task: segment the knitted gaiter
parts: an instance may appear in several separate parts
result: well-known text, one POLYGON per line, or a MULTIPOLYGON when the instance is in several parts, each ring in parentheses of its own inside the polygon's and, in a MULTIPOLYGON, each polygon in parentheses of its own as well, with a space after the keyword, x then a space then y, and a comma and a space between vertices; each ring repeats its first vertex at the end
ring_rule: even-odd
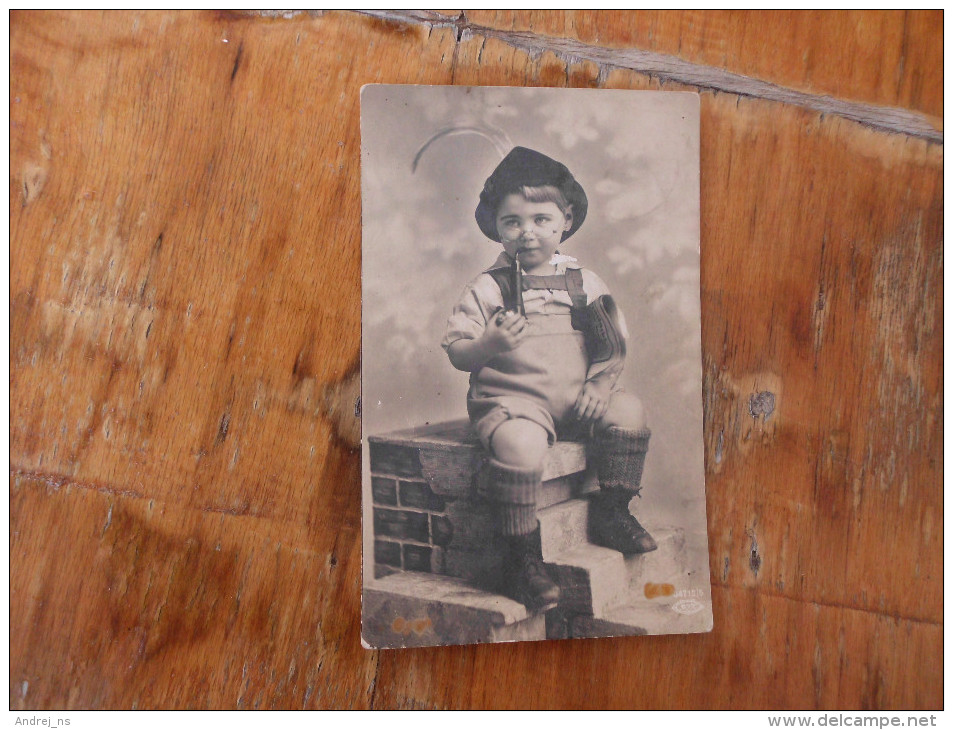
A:
POLYGON ((542 468, 528 469, 509 466, 490 458, 488 465, 486 496, 497 508, 502 536, 517 536, 531 533, 537 528, 536 507, 537 493, 541 482, 542 468))
POLYGON ((633 495, 638 494, 641 488, 642 472, 651 432, 648 428, 633 430, 611 427, 595 434, 592 450, 595 461, 598 478, 602 489, 610 491, 625 491, 633 495))

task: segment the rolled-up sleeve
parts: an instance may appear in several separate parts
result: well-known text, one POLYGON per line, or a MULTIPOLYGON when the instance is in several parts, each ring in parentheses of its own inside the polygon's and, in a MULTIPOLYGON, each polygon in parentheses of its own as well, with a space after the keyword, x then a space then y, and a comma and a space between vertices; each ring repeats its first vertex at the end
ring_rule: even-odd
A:
POLYGON ((582 269, 583 283, 583 287, 588 297, 588 302, 591 303, 596 300, 599 296, 605 295, 610 293, 608 287, 601 278, 589 269, 582 269))
POLYGON ((441 345, 446 351, 455 341, 462 339, 477 339, 482 336, 489 318, 498 308, 503 306, 502 295, 492 278, 487 275, 482 275, 466 286, 448 321, 441 345))

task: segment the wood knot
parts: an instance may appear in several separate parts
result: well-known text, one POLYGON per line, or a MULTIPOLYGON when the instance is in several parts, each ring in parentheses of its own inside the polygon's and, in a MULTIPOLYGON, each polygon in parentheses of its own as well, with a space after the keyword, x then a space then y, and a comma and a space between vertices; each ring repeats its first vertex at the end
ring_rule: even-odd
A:
POLYGON ((765 390, 751 395, 749 399, 748 410, 752 417, 756 419, 763 415, 766 419, 774 411, 776 402, 775 394, 770 391, 765 390))
POLYGON ((45 166, 32 162, 26 162, 21 169, 22 199, 22 204, 24 207, 34 201, 41 193, 46 181, 48 172, 45 166))

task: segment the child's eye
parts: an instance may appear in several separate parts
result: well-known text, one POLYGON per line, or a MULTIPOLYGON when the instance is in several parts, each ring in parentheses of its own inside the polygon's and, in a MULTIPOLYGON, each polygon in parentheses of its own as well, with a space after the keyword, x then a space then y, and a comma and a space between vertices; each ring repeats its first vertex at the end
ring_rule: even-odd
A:
POLYGON ((548 223, 550 219, 548 216, 537 216, 535 220, 536 224, 538 225, 542 225, 548 223))

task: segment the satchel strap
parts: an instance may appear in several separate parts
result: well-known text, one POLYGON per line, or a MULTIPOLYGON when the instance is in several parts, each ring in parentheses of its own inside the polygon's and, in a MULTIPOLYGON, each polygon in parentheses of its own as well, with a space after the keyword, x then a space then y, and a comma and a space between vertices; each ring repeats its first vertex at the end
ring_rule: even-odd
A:
POLYGON ((587 303, 587 295, 583 287, 583 281, 582 270, 577 268, 569 268, 566 272, 566 277, 567 289, 571 299, 573 308, 578 309, 586 307, 587 303))
POLYGON ((502 267, 491 270, 487 272, 494 280, 497 284, 501 292, 505 309, 511 311, 518 311, 519 305, 517 294, 514 290, 511 280, 509 267, 502 267))

